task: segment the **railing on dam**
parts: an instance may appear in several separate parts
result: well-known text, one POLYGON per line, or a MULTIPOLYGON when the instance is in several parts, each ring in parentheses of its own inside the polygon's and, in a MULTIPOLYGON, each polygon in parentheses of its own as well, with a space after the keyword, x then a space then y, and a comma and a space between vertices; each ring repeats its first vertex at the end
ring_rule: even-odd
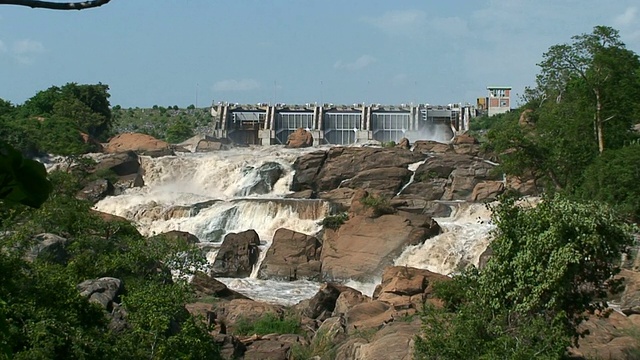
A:
POLYGON ((249 144, 285 144, 290 134, 300 127, 312 132, 316 144, 325 144, 346 145, 374 140, 381 142, 398 142, 403 138, 415 138, 428 134, 435 133, 434 129, 438 129, 439 133, 449 133, 451 138, 454 133, 468 130, 469 119, 476 112, 469 107, 457 104, 444 106, 416 105, 388 106, 373 105, 335 106, 331 105, 319 106, 314 105, 292 106, 259 104, 255 105, 245 105, 220 103, 211 109, 217 137, 225 137, 237 142, 249 144))

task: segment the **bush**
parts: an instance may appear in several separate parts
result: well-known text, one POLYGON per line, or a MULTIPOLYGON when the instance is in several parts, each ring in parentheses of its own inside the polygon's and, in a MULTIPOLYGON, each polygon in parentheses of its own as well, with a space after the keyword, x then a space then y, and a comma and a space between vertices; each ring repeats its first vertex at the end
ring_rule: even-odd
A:
POLYGON ((578 203, 556 196, 544 200, 534 208, 526 208, 518 204, 514 198, 502 198, 500 204, 493 209, 493 220, 496 225, 492 244, 493 254, 483 271, 469 270, 454 278, 451 282, 434 286, 435 295, 444 301, 444 310, 426 306, 422 314, 424 335, 416 340, 416 359, 558 359, 563 357, 568 346, 578 338, 577 327, 587 312, 604 308, 607 304, 596 301, 606 296, 608 280, 617 273, 620 256, 633 242, 629 226, 619 219, 608 206, 596 203, 578 203))
POLYGON ((395 213, 395 209, 390 205, 389 199, 383 196, 377 196, 369 194, 360 200, 363 205, 368 208, 373 208, 375 216, 380 216, 386 214, 390 214, 395 213))
POLYGON ((323 219, 321 223, 325 228, 328 228, 333 230, 337 230, 343 224, 348 220, 348 214, 345 212, 339 214, 328 216, 323 219))
POLYGON ((279 334, 299 334, 301 331, 299 318, 292 316, 286 316, 282 317, 273 313, 267 313, 255 321, 251 322, 244 318, 241 318, 236 322, 234 334, 239 335, 264 335, 276 333, 279 334))

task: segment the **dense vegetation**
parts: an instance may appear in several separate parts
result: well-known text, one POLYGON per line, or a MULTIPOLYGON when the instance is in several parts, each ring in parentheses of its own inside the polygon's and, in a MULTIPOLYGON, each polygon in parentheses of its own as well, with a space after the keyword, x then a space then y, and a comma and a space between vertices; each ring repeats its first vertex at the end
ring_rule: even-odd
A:
POLYGON ((46 90, 41 91, 21 105, 15 106, 8 102, 0 99, 0 138, 27 155, 34 156, 50 153, 62 155, 67 155, 85 153, 94 149, 93 145, 82 137, 90 137, 100 141, 105 141, 111 133, 112 125, 112 116, 109 101, 108 86, 103 84, 87 85, 79 85, 75 83, 69 83, 61 87, 53 86, 46 90))
POLYGON ((455 276, 453 281, 436 285, 436 295, 444 301, 444 309, 426 305, 423 314, 424 333, 416 342, 416 359, 561 359, 567 356, 567 349, 578 337, 577 326, 588 313, 607 306, 603 299, 610 287, 610 278, 618 271, 621 255, 634 243, 630 233, 638 230, 628 223, 640 220, 640 143, 632 125, 640 123, 640 60, 636 54, 624 47, 616 30, 598 25, 591 33, 573 37, 571 43, 553 46, 543 56, 535 88, 526 89, 522 108, 494 118, 479 118, 472 128, 482 139, 487 150, 496 154, 499 164, 498 171, 527 180, 533 179, 546 195, 536 207, 524 206, 508 194, 492 211, 496 228, 491 246, 494 253, 483 270, 472 269, 455 276))
POLYGON ((155 105, 150 109, 131 108, 127 109, 122 108, 117 105, 112 108, 114 127, 118 133, 129 132, 133 132, 144 133, 171 143, 179 143, 195 135, 204 133, 208 134, 212 133, 212 118, 209 112, 208 108, 196 108, 192 104, 185 109, 181 109, 176 106, 163 107, 155 105))
POLYGON ((67 172, 57 171, 50 173, 47 181, 42 165, 24 158, 9 146, 3 145, 0 159, 3 172, 0 181, 0 320, 0 359, 220 359, 216 344, 202 321, 191 316, 184 307, 191 297, 191 287, 184 281, 172 279, 170 269, 186 273, 198 269, 204 260, 185 243, 160 237, 144 238, 127 221, 107 220, 90 211, 90 203, 74 198, 85 179, 89 179, 83 167, 76 167, 67 172), (107 310, 82 296, 77 286, 84 280, 113 277, 123 281, 125 292, 119 298, 120 303, 107 310), (37 237, 43 233, 50 233, 65 238, 64 250, 43 251, 37 237))

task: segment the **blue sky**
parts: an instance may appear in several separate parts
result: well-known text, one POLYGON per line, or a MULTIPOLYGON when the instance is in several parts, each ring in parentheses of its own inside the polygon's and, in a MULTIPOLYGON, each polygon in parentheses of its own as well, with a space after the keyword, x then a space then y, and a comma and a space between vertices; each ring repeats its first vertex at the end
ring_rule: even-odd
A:
POLYGON ((113 0, 103 7, 81 11, 55 11, 13 6, 0 6, 0 97, 18 105, 42 89, 69 82, 109 84, 112 106, 141 107, 197 104, 205 107, 213 101, 248 103, 266 102, 351 104, 364 102, 389 104, 475 102, 476 97, 486 95, 486 85, 513 86, 515 98, 528 86, 533 85, 541 56, 551 45, 570 41, 572 35, 590 32, 595 24, 616 27, 630 50, 640 53, 640 4, 635 0, 603 0, 403 1, 359 0, 355 1, 251 0, 222 1, 208 0, 113 0))

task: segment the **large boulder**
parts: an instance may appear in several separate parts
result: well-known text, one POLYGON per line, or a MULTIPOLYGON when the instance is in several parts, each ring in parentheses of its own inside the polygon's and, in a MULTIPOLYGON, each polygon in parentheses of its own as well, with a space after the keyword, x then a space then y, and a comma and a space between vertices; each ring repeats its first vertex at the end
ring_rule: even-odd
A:
POLYGON ((395 260, 407 246, 421 244, 428 238, 439 233, 440 229, 436 222, 424 215, 402 212, 388 214, 373 218, 361 213, 353 207, 358 204, 352 201, 352 216, 336 230, 325 228, 322 252, 322 273, 324 281, 335 281, 351 279, 361 281, 371 281, 380 276, 386 267, 392 265, 395 260))
POLYGON ((244 169, 245 177, 253 178, 253 182, 248 186, 243 189, 239 196, 245 196, 255 194, 266 194, 272 191, 274 186, 284 173, 284 169, 281 164, 274 162, 267 162, 256 168, 252 167, 248 167, 244 169))
POLYGON ((94 204, 108 196, 114 195, 114 191, 115 189, 112 183, 107 179, 97 179, 89 183, 75 195, 77 199, 86 200, 94 204))
POLYGON ((175 155, 169 143, 157 139, 147 134, 135 133, 122 133, 110 139, 105 148, 106 153, 119 153, 132 151, 140 155, 145 155, 155 157, 171 155, 175 155))
POLYGON ((253 229, 238 233, 231 233, 226 235, 217 255, 211 270, 211 276, 232 277, 247 277, 251 274, 253 267, 258 262, 260 240, 258 235, 253 229))
POLYGON ((217 303, 214 312, 210 315, 214 321, 224 324, 226 328, 232 330, 238 321, 245 321, 251 323, 259 319, 268 313, 281 317, 284 313, 285 309, 283 306, 245 299, 234 299, 230 301, 217 303))
POLYGON ((413 353, 415 338, 416 334, 420 333, 421 327, 421 323, 417 317, 412 321, 405 321, 401 322, 395 321, 388 324, 378 331, 369 342, 358 347, 357 355, 351 359, 358 360, 409 360, 413 358, 413 353))
POLYGON ((103 154, 97 159, 97 163, 93 171, 98 172, 106 170, 113 172, 116 176, 124 176, 138 174, 140 171, 140 162, 137 154, 132 151, 126 151, 117 153, 103 154))
POLYGON ((186 244, 196 244, 200 242, 198 238, 194 235, 188 232, 181 231, 177 230, 170 230, 172 231, 165 232, 151 237, 151 239, 160 238, 164 238, 169 241, 181 243, 186 244))
POLYGON ((298 304, 296 306, 297 311, 304 316, 313 319, 319 319, 323 321, 328 318, 331 317, 336 305, 336 302, 341 293, 345 291, 350 291, 348 287, 334 283, 324 283, 313 297, 298 304))
POLYGON ((293 132, 289 135, 286 144, 286 148, 304 148, 313 146, 313 142, 314 140, 311 132, 306 130, 302 128, 298 128, 293 132))
POLYGON ((414 309, 419 310, 426 300, 433 298, 432 292, 434 283, 440 281, 451 281, 449 277, 426 270, 409 267, 399 266, 394 266, 386 268, 382 277, 382 282, 376 288, 372 298, 391 304, 396 310, 407 309, 414 309))
POLYGON ((202 272, 197 272, 193 277, 191 281, 191 286, 196 293, 196 297, 200 302, 203 299, 214 297, 213 298, 226 300, 241 299, 245 299, 249 300, 249 298, 239 293, 228 288, 226 285, 202 272))
POLYGON ((267 252, 259 270, 258 276, 263 279, 290 280, 319 280, 321 267, 320 258, 322 244, 316 237, 282 228, 275 232, 272 243, 267 252))

